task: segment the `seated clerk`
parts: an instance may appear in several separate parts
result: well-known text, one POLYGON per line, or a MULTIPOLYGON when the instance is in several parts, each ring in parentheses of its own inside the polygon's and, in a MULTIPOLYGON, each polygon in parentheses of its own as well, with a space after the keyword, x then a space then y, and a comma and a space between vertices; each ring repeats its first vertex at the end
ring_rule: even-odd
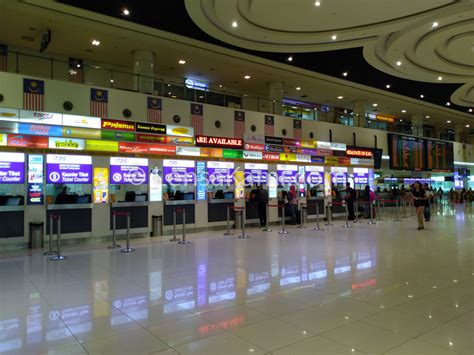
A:
POLYGON ((64 186, 60 193, 57 195, 55 200, 55 204, 66 204, 68 201, 67 187, 65 186, 64 186))

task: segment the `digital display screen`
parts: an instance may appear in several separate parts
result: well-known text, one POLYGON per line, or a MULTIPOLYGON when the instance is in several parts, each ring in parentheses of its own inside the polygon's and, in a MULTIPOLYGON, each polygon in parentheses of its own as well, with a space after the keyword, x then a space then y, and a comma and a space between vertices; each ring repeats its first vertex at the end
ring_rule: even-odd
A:
POLYGON ((324 183, 324 167, 320 166, 306 166, 306 183, 312 185, 323 185, 324 183))
POLYGON ((206 187, 207 183, 206 178, 206 163, 201 161, 196 162, 197 175, 196 173, 196 178, 197 200, 206 200, 206 187))
POLYGON ((27 203, 28 205, 43 204, 44 200, 44 185, 43 187, 44 172, 43 161, 44 159, 42 155, 28 155, 28 186, 27 203))
POLYGON ((449 142, 440 141, 436 140, 432 140, 426 139, 426 170, 431 171, 445 172, 450 171, 454 171, 454 161, 453 144, 449 142))
POLYGON ((422 138, 393 134, 388 134, 388 143, 390 162, 390 169, 399 170, 424 170, 424 162, 425 152, 424 141, 422 138))

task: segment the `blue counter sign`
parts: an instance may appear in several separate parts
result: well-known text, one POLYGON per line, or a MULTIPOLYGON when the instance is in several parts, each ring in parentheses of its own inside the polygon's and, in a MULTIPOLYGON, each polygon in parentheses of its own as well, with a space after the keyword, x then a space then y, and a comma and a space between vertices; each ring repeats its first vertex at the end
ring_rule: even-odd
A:
POLYGON ((185 80, 185 86, 190 89, 200 90, 203 91, 207 91, 209 88, 209 84, 206 82, 201 81, 193 79, 189 79, 189 78, 185 80))
POLYGON ((207 189, 206 186, 207 182, 206 175, 206 163, 204 162, 199 161, 197 162, 196 163, 196 182, 197 196, 197 200, 206 200, 206 193, 207 189))

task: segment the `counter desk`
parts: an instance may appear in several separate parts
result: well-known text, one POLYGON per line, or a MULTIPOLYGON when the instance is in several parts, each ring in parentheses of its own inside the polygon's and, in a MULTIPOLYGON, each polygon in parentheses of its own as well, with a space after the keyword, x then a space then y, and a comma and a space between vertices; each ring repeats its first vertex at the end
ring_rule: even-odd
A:
MULTIPOLYGON (((196 213, 195 209, 196 201, 194 200, 165 200, 163 207, 163 214, 164 216, 163 220, 164 226, 173 226, 173 213, 176 208, 184 208, 186 217, 186 224, 195 224, 195 213, 196 213)), ((182 224, 183 220, 182 217, 182 213, 176 213, 176 225, 182 224)))
MULTIPOLYGON (((227 207, 234 207, 236 199, 211 199, 208 203, 208 222, 220 222, 227 221, 227 207)), ((235 220, 234 210, 230 210, 230 220, 235 220)))
MULTIPOLYGON (((92 233, 92 210, 93 204, 89 203, 85 204, 51 204, 46 206, 46 234, 50 234, 50 215, 56 215, 61 217, 61 234, 92 233)), ((56 223, 54 223, 53 233, 56 233, 56 223)))
MULTIPOLYGON (((116 202, 111 204, 110 213, 110 230, 114 229, 113 228, 113 216, 114 212, 122 214, 125 213, 130 213, 130 226, 131 230, 135 233, 148 233, 148 214, 149 202, 116 202)), ((127 220, 125 216, 120 215, 116 217, 116 229, 126 229, 127 225, 126 226, 127 220)))
POLYGON ((325 213, 325 208, 324 206, 325 202, 324 197, 307 197, 307 203, 306 201, 307 207, 307 215, 310 216, 316 216, 316 204, 318 207, 318 211, 320 216, 324 215, 325 213))
POLYGON ((0 239, 9 238, 24 237, 24 227, 25 207, 21 205, 22 206, 0 206, 0 239))

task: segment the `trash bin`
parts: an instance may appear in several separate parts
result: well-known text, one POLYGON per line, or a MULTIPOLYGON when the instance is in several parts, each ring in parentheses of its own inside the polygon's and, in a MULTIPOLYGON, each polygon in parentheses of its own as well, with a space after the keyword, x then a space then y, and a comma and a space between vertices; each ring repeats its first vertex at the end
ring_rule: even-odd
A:
POLYGON ((30 249, 34 249, 43 248, 44 236, 44 223, 42 222, 30 222, 29 225, 29 247, 30 249))
POLYGON ((154 237, 162 236, 163 234, 163 216, 161 215, 153 215, 152 218, 152 229, 151 236, 154 237))

